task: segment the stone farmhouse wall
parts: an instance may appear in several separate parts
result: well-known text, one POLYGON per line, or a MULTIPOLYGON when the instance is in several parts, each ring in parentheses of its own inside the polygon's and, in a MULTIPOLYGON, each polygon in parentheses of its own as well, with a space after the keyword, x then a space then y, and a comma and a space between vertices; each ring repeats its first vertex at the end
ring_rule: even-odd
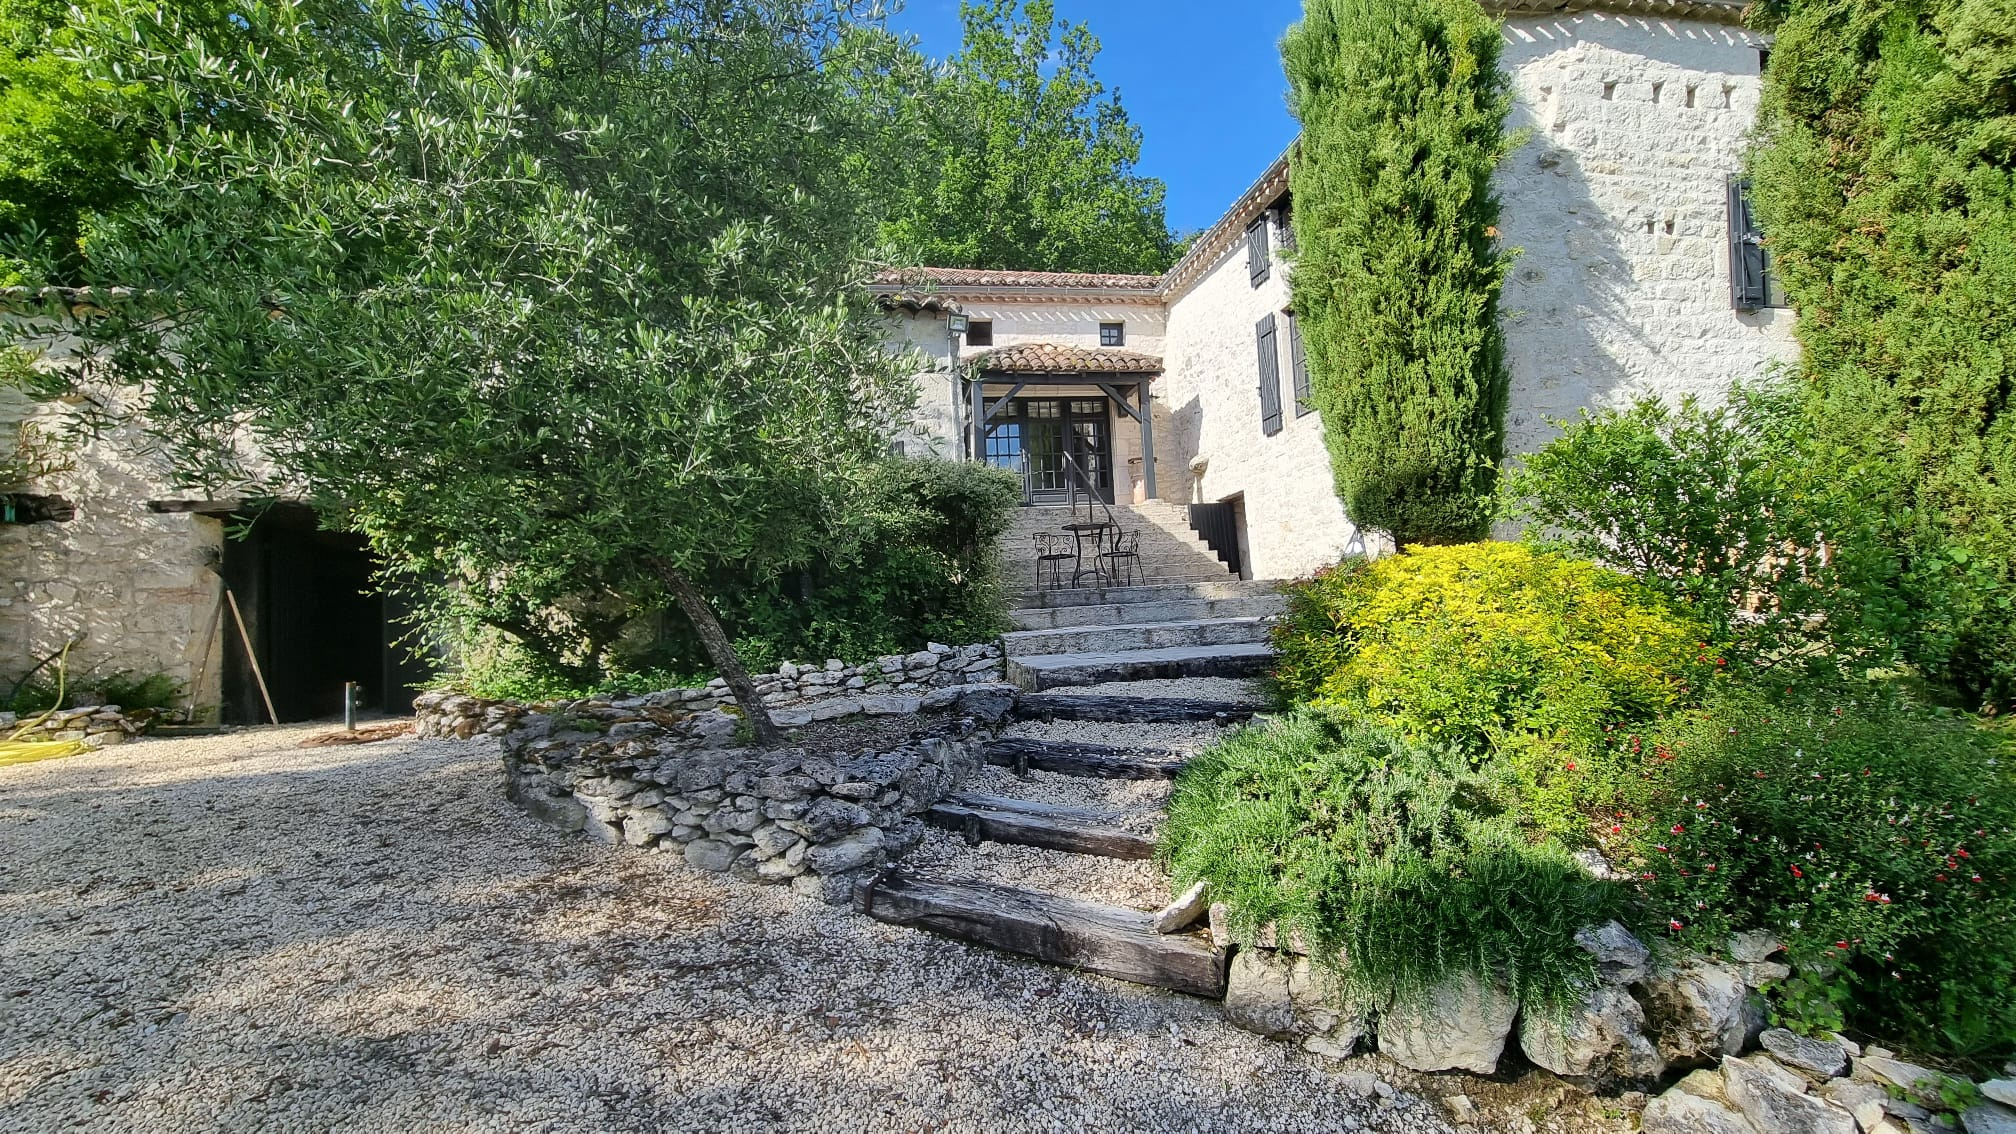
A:
MULTIPOLYGON (((161 515, 148 511, 147 500, 168 495, 163 468, 137 428, 122 426, 65 450, 64 468, 11 490, 62 496, 76 507, 69 521, 0 525, 0 660, 0 679, 12 680, 37 661, 76 640, 68 659, 71 673, 162 672, 189 686, 200 664, 219 588, 218 577, 204 566, 220 555, 225 533, 219 520, 189 515, 161 515)), ((46 432, 57 430, 59 409, 17 401, 0 405, 0 426, 10 438, 23 420, 32 420, 46 432)), ((210 663, 195 702, 214 705, 220 695, 221 629, 209 635, 210 663)))
POLYGON ((1730 307, 1726 178, 1739 171, 1759 103, 1762 38, 1741 28, 1709 22, 1585 12, 1505 21, 1503 63, 1516 95, 1511 125, 1532 132, 1495 180, 1504 204, 1502 239, 1521 250, 1503 294, 1508 363, 1513 377, 1507 451, 1532 452, 1557 433, 1547 419, 1572 418, 1581 407, 1617 406, 1649 393, 1674 401, 1687 394, 1718 402, 1733 381, 1754 378, 1796 354, 1789 308, 1740 313, 1730 307))
POLYGON ((1259 287, 1252 286, 1245 240, 1235 241, 1191 288, 1173 298, 1164 374, 1154 384, 1157 415, 1158 486, 1165 500, 1203 503, 1240 497, 1246 540, 1241 556, 1252 578, 1291 578, 1334 563, 1347 552, 1368 550, 1335 494, 1319 415, 1296 410, 1289 359, 1289 289, 1279 230, 1269 221, 1272 269, 1259 287), (1260 406, 1257 323, 1271 315, 1275 321, 1283 428, 1271 437, 1264 433, 1260 406))

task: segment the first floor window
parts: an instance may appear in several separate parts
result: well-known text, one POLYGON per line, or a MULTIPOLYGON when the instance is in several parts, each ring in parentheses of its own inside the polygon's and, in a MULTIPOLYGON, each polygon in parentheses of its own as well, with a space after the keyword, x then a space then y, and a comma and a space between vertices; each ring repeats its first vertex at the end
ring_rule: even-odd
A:
POLYGON ((1123 322, 1106 322, 1100 324, 1100 344, 1104 347, 1120 347, 1125 345, 1125 328, 1123 322))
POLYGON ((1736 310, 1747 312, 1760 309, 1789 306, 1773 269, 1769 252, 1754 217, 1747 178, 1731 177, 1727 184, 1728 236, 1730 259, 1730 284, 1732 305, 1736 310))
POLYGON ((1259 396, 1263 434, 1270 436, 1280 432, 1283 427, 1279 382, 1276 324, 1275 317, 1271 314, 1261 320, 1256 327, 1259 369, 1259 396))
POLYGON ((966 334, 966 346, 991 346, 993 342, 992 323, 988 320, 970 320, 966 334))

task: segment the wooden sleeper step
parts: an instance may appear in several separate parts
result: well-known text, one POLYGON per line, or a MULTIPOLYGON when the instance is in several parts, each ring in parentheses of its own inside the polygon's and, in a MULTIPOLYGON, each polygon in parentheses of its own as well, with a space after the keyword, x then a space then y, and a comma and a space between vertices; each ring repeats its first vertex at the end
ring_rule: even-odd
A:
POLYGON ((1255 706, 1241 703, 1180 698, 1161 698, 1096 695, 1025 693, 1017 699, 1012 715, 1018 720, 1073 720, 1118 723, 1157 723, 1211 721, 1229 723, 1249 720, 1257 710, 1255 706))
POLYGON ((964 834, 969 843, 977 844, 983 840, 1122 859, 1149 859, 1155 854, 1155 839, 1113 826, 1118 817, 1110 813, 1050 805, 1027 800, 972 794, 949 797, 928 809, 923 818, 932 825, 964 834))
POLYGON ((1086 778, 1125 779, 1173 779, 1187 762, 1171 750, 1146 747, 1119 747, 1086 742, 1055 742, 1024 738, 1001 738, 986 745, 984 755, 989 764, 1015 769, 1018 775, 1033 770, 1086 778))
POLYGON ((1049 962, 1214 999, 1224 997, 1227 954, 1213 947, 1207 934, 1157 934, 1151 913, 974 880, 929 878, 893 867, 856 886, 855 907, 878 921, 928 930, 1049 962))

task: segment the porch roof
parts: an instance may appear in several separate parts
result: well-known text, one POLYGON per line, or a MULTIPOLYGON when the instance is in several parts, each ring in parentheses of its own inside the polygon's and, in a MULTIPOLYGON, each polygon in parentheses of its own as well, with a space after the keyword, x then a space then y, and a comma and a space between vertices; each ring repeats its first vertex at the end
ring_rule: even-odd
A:
POLYGON ((1023 343, 996 348, 972 357, 968 362, 975 369, 983 373, 1025 374, 1037 375, 1160 374, 1163 360, 1158 356, 1115 348, 1077 346, 1049 343, 1023 343))

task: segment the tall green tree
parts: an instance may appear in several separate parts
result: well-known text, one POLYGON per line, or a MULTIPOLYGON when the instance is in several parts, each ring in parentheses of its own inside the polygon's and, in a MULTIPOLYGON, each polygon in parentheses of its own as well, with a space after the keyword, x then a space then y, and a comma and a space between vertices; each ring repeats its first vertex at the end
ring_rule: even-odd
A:
POLYGON ((1491 188, 1492 171, 1507 151, 1508 84, 1499 66, 1500 33, 1474 0, 1309 0, 1281 44, 1293 110, 1303 130, 1290 159, 1297 247, 1291 290, 1310 369, 1313 401, 1323 418, 1338 493, 1355 523, 1389 533, 1399 546, 1475 539, 1488 529, 1509 383, 1498 321, 1498 299, 1510 257, 1494 243, 1499 204, 1491 188))
MULTIPOLYGON (((19 283, 29 260, 53 263, 66 282, 79 271, 83 235, 95 215, 129 200, 132 188, 120 171, 141 158, 160 128, 146 87, 125 76, 90 73, 72 53, 80 28, 111 13, 109 0, 59 0, 0 0, 0 283, 19 283)), ((216 47, 236 37, 223 0, 185 0, 178 4, 178 22, 216 47)))
POLYGON ((963 49, 934 73, 921 76, 920 140, 883 235, 904 253, 932 266, 1018 270, 1157 273, 1173 263, 1175 243, 1166 225, 1163 182, 1135 173, 1142 138, 1113 93, 1092 72, 1101 45, 1086 25, 1056 20, 1053 0, 962 0, 963 49))
POLYGON ((2016 693, 2016 383, 2016 4, 2008 0, 1794 0, 1767 16, 1777 35, 1766 74, 1752 192, 1774 263, 1795 306, 1807 405, 1826 461, 1905 527, 1906 584, 1898 599, 1918 612, 1912 660, 1976 698, 2008 703, 2016 693))
POLYGON ((133 293, 81 329, 94 353, 78 381, 126 390, 190 484, 303 497, 369 538, 397 580, 481 592, 562 581, 682 609, 764 743, 780 739, 698 581, 725 563, 752 569, 809 559, 820 513, 879 451, 912 393, 857 280, 880 202, 859 189, 882 127, 842 83, 873 66, 830 6, 789 0, 523 0, 509 5, 411 0, 273 1, 244 8, 245 52, 221 57, 162 8, 124 2, 90 31, 83 62, 146 83, 164 106, 164 135, 135 174, 133 202, 100 222, 85 244, 87 276, 133 293))

